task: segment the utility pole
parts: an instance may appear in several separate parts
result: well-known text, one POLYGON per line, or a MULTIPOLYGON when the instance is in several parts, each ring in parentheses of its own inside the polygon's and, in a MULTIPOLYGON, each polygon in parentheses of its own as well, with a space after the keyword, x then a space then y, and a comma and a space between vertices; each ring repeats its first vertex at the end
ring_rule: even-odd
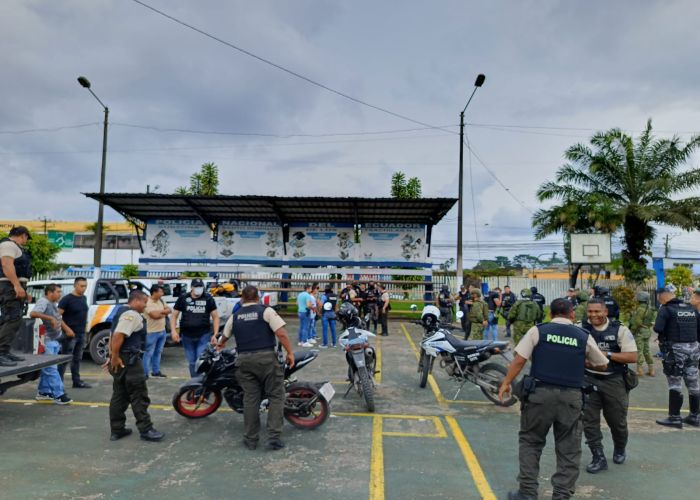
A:
POLYGON ((665 258, 668 258, 669 256, 670 249, 669 244, 669 235, 667 234, 665 238, 664 255, 665 258))
POLYGON ((45 216, 38 219, 41 222, 43 222, 44 228, 44 235, 46 236, 48 235, 47 228, 48 222, 53 222, 45 216))

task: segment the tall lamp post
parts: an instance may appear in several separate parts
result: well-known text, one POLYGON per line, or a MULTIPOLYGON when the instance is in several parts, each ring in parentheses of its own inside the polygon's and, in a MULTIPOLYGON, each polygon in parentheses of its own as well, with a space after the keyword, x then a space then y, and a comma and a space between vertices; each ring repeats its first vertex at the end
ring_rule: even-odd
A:
POLYGON ((463 283, 463 249, 462 245, 463 233, 463 167, 464 145, 464 120, 465 112, 473 97, 477 89, 483 85, 485 81, 485 74, 479 74, 476 79, 474 84, 474 88, 464 108, 460 114, 460 148, 459 163, 458 214, 457 241, 456 276, 458 286, 463 283))
POLYGON ((94 270, 93 279, 99 279, 101 272, 101 260, 103 236, 103 219, 104 205, 102 199, 105 189, 106 161, 108 122, 109 109, 91 89, 90 81, 85 76, 81 76, 77 79, 80 85, 88 90, 104 109, 104 120, 103 135, 102 156, 100 182, 100 192, 101 197, 99 203, 97 225, 95 233, 96 240, 94 250, 94 270))

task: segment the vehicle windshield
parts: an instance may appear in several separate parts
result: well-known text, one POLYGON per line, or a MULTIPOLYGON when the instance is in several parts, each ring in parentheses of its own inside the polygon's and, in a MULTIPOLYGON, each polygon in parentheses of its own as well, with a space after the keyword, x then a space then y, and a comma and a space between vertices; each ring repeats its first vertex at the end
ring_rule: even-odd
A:
MULTIPOLYGON (((32 302, 35 302, 42 297, 44 297, 44 290, 48 283, 46 284, 32 284, 28 285, 27 289, 27 293, 33 298, 32 302)), ((62 295, 63 296, 72 292, 74 287, 73 283, 64 283, 60 284, 62 295)))

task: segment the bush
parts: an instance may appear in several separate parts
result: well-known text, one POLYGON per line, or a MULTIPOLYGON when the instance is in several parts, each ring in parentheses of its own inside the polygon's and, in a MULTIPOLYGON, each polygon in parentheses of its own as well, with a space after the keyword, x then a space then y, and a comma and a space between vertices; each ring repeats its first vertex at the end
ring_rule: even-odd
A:
POLYGON ((124 278, 138 277, 138 266, 133 264, 127 264, 129 265, 124 265, 121 271, 121 276, 124 278))
POLYGON ((636 306, 636 291, 632 288, 624 285, 616 287, 611 290, 612 297, 616 300, 620 308, 621 313, 628 317, 636 306))
POLYGON ((208 277, 208 273, 206 272, 186 271, 180 275, 184 278, 206 278, 208 277))

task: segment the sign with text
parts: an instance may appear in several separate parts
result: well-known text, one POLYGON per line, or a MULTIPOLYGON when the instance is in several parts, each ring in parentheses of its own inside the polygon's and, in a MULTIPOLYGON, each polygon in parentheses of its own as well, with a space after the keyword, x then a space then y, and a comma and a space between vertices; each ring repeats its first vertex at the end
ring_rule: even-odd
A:
POLYGON ((74 248, 74 242, 75 232, 63 232, 59 231, 49 230, 47 236, 49 243, 55 244, 62 249, 70 249, 74 248))

